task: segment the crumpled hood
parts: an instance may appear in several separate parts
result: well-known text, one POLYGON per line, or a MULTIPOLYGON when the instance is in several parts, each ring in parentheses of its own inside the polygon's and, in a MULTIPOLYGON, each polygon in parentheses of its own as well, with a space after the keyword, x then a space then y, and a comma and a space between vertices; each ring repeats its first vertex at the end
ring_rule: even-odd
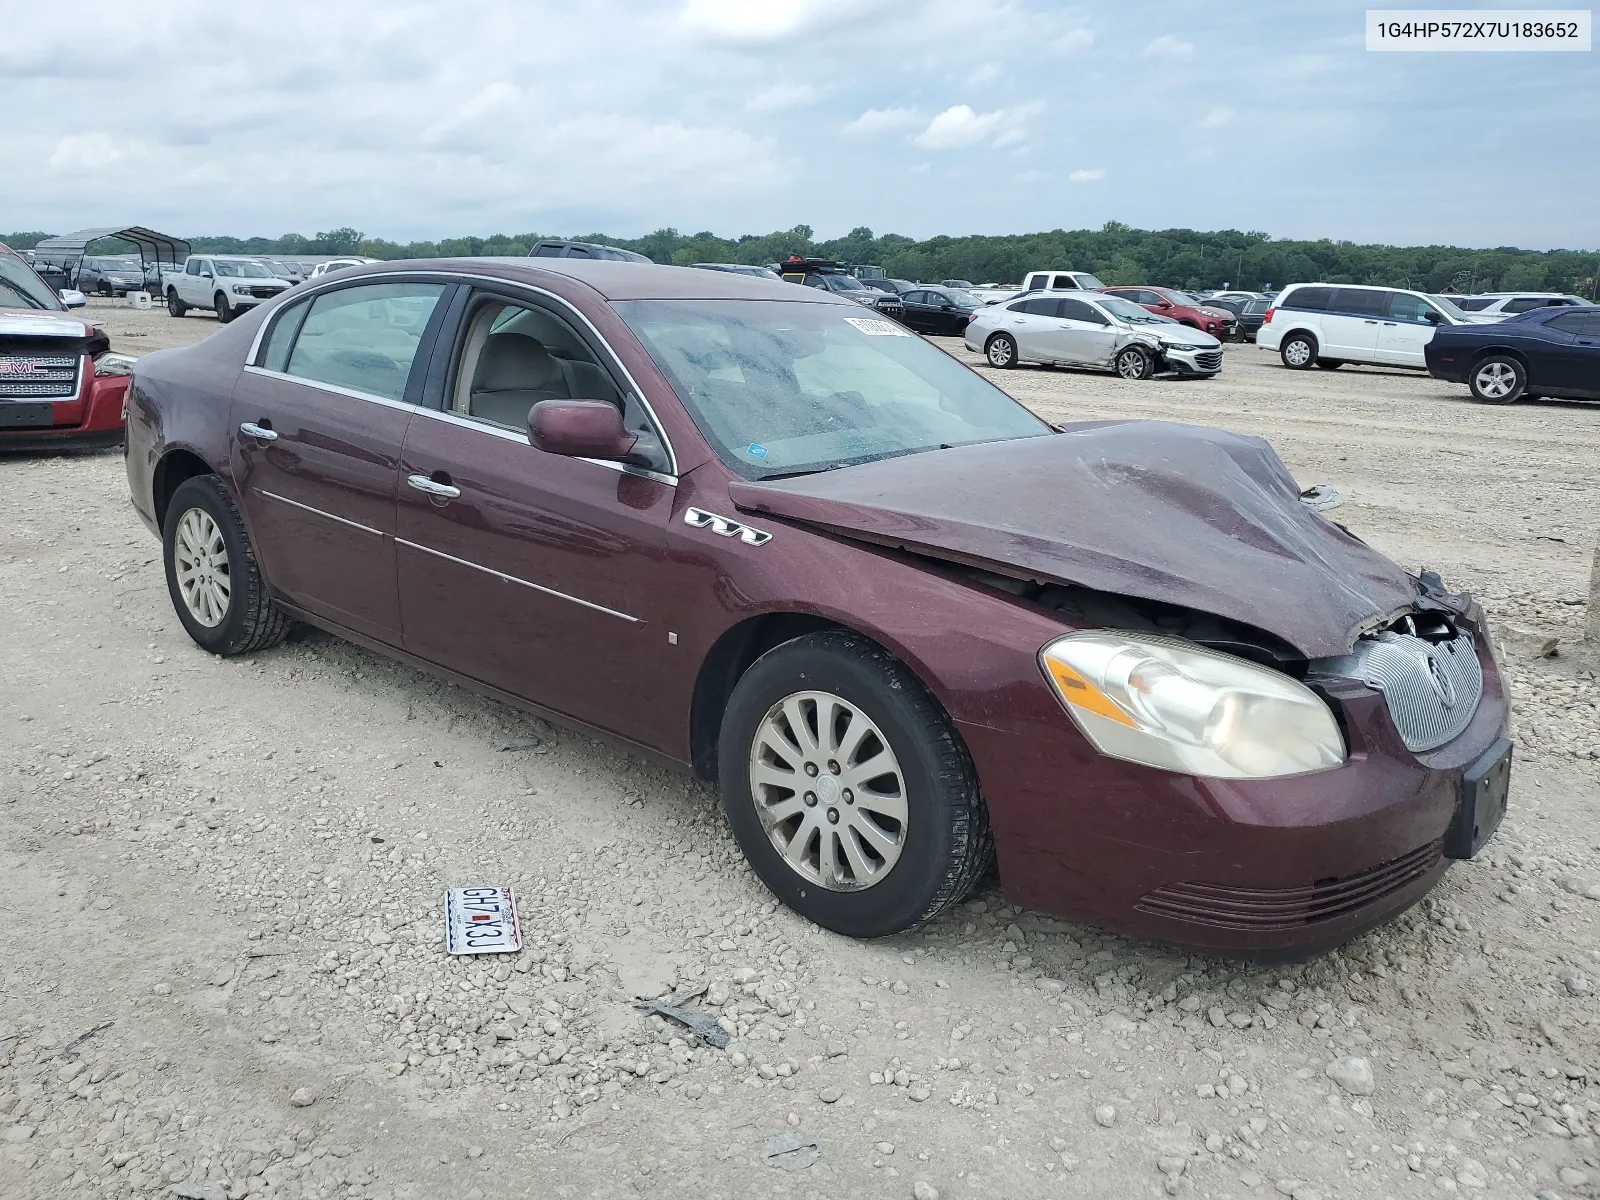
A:
POLYGON ((740 509, 791 519, 843 535, 1027 580, 1068 584, 1180 606, 1232 619, 1276 635, 1311 659, 1346 654, 1358 636, 1418 601, 1418 583, 1393 563, 1299 501, 1299 487, 1267 441, 1218 430, 1161 421, 1074 424, 1058 434, 928 452, 784 480, 730 484, 732 499, 740 509))

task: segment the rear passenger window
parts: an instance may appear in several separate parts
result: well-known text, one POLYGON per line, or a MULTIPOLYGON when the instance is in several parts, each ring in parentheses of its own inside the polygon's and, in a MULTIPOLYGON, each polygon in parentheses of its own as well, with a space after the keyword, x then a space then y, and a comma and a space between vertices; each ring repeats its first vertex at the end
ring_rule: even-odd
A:
POLYGON ((1504 306, 1502 311, 1511 314, 1517 314, 1529 311, 1536 308, 1560 304, 1561 302, 1544 298, 1530 297, 1511 299, 1504 306))
POLYGON ((1339 288, 1330 307, 1333 311, 1374 317, 1387 315, 1391 293, 1383 290, 1358 288, 1339 288))
POLYGON ((295 340, 284 371, 292 376, 346 388, 397 401, 403 399, 410 370, 421 336, 444 288, 444 284, 394 283, 350 287, 324 293, 314 299, 295 340))
POLYGON ((1036 297, 1013 306, 1013 310, 1031 315, 1053 317, 1057 314, 1058 303, 1057 299, 1046 297, 1036 297))
POLYGON ((558 257, 562 256, 563 248, 560 244, 539 244, 535 248, 531 256, 538 257, 558 257))
POLYGON ((1104 325, 1108 322, 1098 311, 1083 301, 1064 297, 1059 303, 1058 316, 1065 319, 1104 325))
POLYGON ((269 370, 280 372, 285 370, 293 343, 310 307, 309 303, 303 301, 285 309, 275 320, 261 359, 260 365, 269 370))
POLYGON ((1584 312, 1562 314, 1545 322, 1546 327, 1581 337, 1600 335, 1600 315, 1584 312))
POLYGON ((1324 311, 1328 309, 1333 296, 1333 289, 1328 287, 1302 287, 1294 290, 1279 301, 1279 307, 1294 309, 1317 311, 1324 311))

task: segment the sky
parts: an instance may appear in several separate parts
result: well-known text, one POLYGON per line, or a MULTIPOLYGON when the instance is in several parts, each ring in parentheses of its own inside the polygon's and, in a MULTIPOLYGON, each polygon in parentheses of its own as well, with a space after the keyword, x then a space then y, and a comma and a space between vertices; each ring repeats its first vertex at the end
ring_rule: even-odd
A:
POLYGON ((277 236, 349 226, 393 240, 528 232, 636 236, 664 226, 731 236, 809 225, 823 238, 861 226, 918 237, 1096 227, 1114 219, 1137 227, 1260 230, 1277 237, 1590 250, 1600 244, 1600 53, 1386 54, 1365 51, 1364 9, 1346 3, 1065 5, 1045 0, 710 0, 404 3, 400 0, 74 0, 68 38, 54 5, 0 0, 0 229, 60 231, 136 223, 181 235, 277 236))

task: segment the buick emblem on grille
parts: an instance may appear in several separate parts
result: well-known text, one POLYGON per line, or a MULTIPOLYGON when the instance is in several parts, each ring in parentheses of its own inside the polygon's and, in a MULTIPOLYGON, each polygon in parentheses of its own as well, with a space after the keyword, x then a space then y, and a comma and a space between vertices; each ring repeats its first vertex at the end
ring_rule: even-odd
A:
POLYGON ((1453 681, 1440 665, 1436 651, 1428 651, 1425 657, 1428 681, 1439 700, 1447 708, 1453 708, 1457 701, 1457 692, 1453 681))

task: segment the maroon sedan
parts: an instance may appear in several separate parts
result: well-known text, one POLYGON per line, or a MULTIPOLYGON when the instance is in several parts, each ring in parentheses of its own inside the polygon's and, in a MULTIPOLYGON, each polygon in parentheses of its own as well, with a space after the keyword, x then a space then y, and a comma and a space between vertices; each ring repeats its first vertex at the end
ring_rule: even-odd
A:
POLYGON ((938 348, 844 298, 731 274, 602 261, 443 260, 355 268, 264 305, 197 346, 143 357, 133 377, 127 468, 134 505, 163 541, 167 582, 179 618, 199 646, 223 656, 268 648, 299 620, 719 783, 733 835, 762 879, 786 904, 828 928, 860 937, 890 934, 932 917, 967 893, 995 858, 1006 895, 1019 904, 1193 947, 1292 955, 1334 945, 1414 902, 1493 833, 1507 794, 1506 698, 1477 605, 1428 574, 1413 578, 1309 507, 1266 443, 1221 432, 1145 421, 1050 426, 938 348))
POLYGON ((1237 327, 1238 316, 1227 309, 1207 306, 1192 296, 1177 289, 1139 285, 1106 287, 1099 290, 1105 293, 1131 300, 1155 314, 1166 317, 1226 341, 1232 337, 1237 327))
MULTIPOLYGON (((32 450, 116 445, 122 441, 125 398, 133 357, 111 352, 105 330, 75 315, 21 256, 0 242, 0 450, 32 450)), ((75 308, 85 304, 80 292, 65 293, 75 308)))

